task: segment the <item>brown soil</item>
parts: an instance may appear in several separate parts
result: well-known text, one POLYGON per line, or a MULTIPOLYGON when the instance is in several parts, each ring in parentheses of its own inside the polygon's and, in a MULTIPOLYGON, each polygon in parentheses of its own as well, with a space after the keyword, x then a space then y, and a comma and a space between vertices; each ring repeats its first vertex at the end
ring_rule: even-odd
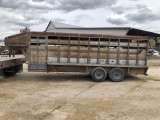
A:
POLYGON ((116 120, 126 120, 135 119, 139 120, 154 119, 160 119, 160 60, 157 58, 151 58, 148 62, 150 67, 148 71, 148 76, 133 76, 127 76, 123 82, 114 83, 109 81, 97 83, 98 82, 93 82, 90 76, 85 74, 81 74, 43 73, 33 73, 27 72, 27 64, 24 65, 24 72, 11 77, 0 80, 0 119, 3 120, 116 120))

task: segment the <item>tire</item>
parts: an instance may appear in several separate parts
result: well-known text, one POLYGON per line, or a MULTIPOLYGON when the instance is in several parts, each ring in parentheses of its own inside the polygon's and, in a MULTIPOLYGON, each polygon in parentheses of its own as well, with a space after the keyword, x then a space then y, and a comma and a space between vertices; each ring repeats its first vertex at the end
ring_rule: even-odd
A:
POLYGON ((13 67, 5 68, 4 70, 4 74, 7 76, 11 76, 16 74, 18 72, 17 68, 18 70, 17 66, 15 66, 13 67))
POLYGON ((93 69, 91 75, 94 81, 97 82, 101 82, 105 80, 107 75, 106 70, 105 69, 100 67, 97 67, 93 69))
POLYGON ((109 72, 109 77, 111 81, 116 82, 121 82, 124 78, 124 70, 121 68, 112 68, 109 72))

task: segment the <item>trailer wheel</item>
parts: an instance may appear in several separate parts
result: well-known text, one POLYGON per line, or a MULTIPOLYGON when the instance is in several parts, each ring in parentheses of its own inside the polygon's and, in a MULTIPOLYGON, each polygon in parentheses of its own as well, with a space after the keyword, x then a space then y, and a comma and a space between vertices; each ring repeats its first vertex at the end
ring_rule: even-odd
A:
POLYGON ((122 68, 112 68, 109 72, 109 77, 111 81, 115 82, 119 82, 123 80, 124 76, 124 72, 122 68))
POLYGON ((15 75, 18 71, 18 70, 17 66, 13 66, 13 67, 6 68, 4 69, 4 73, 6 76, 10 76, 15 75))
POLYGON ((105 69, 100 67, 97 67, 93 69, 91 75, 94 81, 99 82, 101 82, 105 80, 107 75, 107 74, 105 69))

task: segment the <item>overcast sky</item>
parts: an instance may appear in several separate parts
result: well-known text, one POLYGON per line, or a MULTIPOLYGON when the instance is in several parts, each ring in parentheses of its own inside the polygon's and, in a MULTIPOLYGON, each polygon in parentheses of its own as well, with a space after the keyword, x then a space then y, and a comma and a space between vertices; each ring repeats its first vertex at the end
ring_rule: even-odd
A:
POLYGON ((125 26, 126 27, 131 27, 138 28, 149 31, 160 33, 160 1, 158 0, 101 0, 0 0, 0 25, 1 29, 0 34, 0 39, 2 39, 6 36, 14 34, 19 33, 20 29, 25 27, 29 27, 33 31, 44 31, 49 21, 53 20, 69 24, 86 27, 114 27, 116 26, 121 27, 125 26))

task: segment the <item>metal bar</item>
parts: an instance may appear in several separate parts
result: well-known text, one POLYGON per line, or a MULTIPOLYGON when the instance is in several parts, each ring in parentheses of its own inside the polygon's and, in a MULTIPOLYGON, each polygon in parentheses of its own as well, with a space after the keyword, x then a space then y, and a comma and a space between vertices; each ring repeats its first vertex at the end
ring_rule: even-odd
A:
POLYGON ((88 70, 88 66, 86 66, 85 74, 86 73, 87 73, 88 70))
POLYGON ((97 64, 100 64, 100 60, 99 62, 100 58, 100 37, 98 42, 98 46, 97 59, 97 64))
POLYGON ((48 41, 47 43, 48 39, 48 36, 45 36, 45 59, 46 69, 48 73, 47 59, 48 57, 48 41))
POLYGON ((68 43, 68 58, 67 62, 70 63, 70 38, 69 36, 68 43))
MULTIPOLYGON (((68 46, 60 46, 60 52, 66 52, 68 50, 68 46)), ((100 47, 100 52, 106 54, 107 57, 107 53, 108 49, 107 47, 102 47, 101 49, 100 47)), ((90 45, 90 56, 92 52, 94 52, 98 51, 98 48, 96 47, 91 47, 90 45)), ((88 51, 88 47, 84 47, 83 49, 80 49, 80 52, 87 53, 88 51)), ((78 50, 78 46, 72 46, 72 52, 77 52, 78 50)), ((130 51, 128 52, 132 53, 135 52, 136 54, 137 50, 137 46, 136 48, 130 48, 130 51)), ((58 51, 58 47, 56 46, 52 46, 51 45, 50 50, 54 50, 58 51)), ((110 53, 111 55, 114 51, 114 53, 117 52, 117 49, 113 48, 114 49, 110 49, 110 53)), ((127 49, 120 49, 120 52, 125 52, 127 55, 127 49)), ((127 46, 128 48, 128 45, 127 46)))
POLYGON ((58 71, 51 65, 49 65, 54 71, 58 73, 58 71))
POLYGON ((77 63, 79 63, 80 53, 79 54, 80 50, 80 45, 79 47, 80 41, 80 37, 78 37, 78 45, 77 58, 77 63))
POLYGON ((145 61, 145 65, 149 64, 147 62, 148 57, 147 59, 148 46, 149 41, 146 41, 146 48, 145 61))
MULTIPOLYGON (((65 33, 51 32, 30 32, 31 35, 35 35, 39 34, 44 35, 51 35, 56 36, 54 35, 59 36, 70 36, 79 37, 77 36, 84 37, 95 37, 108 38, 106 37, 110 38, 114 38, 112 39, 117 38, 120 39, 118 38, 125 39, 142 39, 140 40, 148 39, 148 37, 144 36, 130 36, 122 35, 124 36, 115 35, 111 35, 97 34, 85 34, 71 33, 65 33)), ((9 39, 17 37, 28 34, 29 33, 23 33, 19 34, 10 36, 8 36, 9 39)))
POLYGON ((64 63, 58 64, 60 63, 55 63, 51 62, 53 63, 48 63, 49 65, 53 65, 53 66, 57 65, 61 66, 62 65, 75 66, 88 66, 97 67, 97 66, 101 67, 99 66, 104 67, 119 67, 128 68, 126 67, 135 68, 149 68, 146 66, 142 66, 128 65, 130 66, 122 65, 113 65, 99 64, 88 64, 84 63, 86 64, 81 63, 83 64, 72 63, 74 64, 64 63))
POLYGON ((57 72, 60 72, 65 66, 65 65, 61 67, 57 72))
POLYGON ((127 74, 129 74, 130 70, 128 66, 127 69, 127 74))
POLYGON ((27 60, 31 61, 30 60, 29 58, 28 60, 26 52, 24 51, 26 50, 21 49, 22 54, 25 56, 25 60, 27 58, 27 60))
POLYGON ((57 63, 60 63, 60 37, 58 37, 58 54, 57 59, 57 63))
POLYGON ((118 44, 117 57, 117 65, 119 65, 119 58, 120 54, 119 56, 120 52, 120 39, 118 40, 118 44))
MULTIPOLYGON (((31 37, 29 33, 28 38, 28 46, 29 44, 28 49, 28 55, 29 53, 27 60, 28 58, 28 71, 30 68, 29 64, 30 66, 31 63, 31 37)), ((26 56, 27 56, 27 55, 26 54, 26 56)))
MULTIPOLYGON (((98 46, 98 42, 96 41, 90 41, 90 46, 93 45, 94 46, 98 46)), ((58 40, 49 40, 48 43, 53 44, 58 44, 58 40)), ((113 46, 118 47, 118 41, 117 43, 113 41, 114 42, 110 42, 110 46, 113 46)), ((64 45, 68 44, 68 40, 63 40, 63 42, 60 41, 60 43, 61 45, 66 44, 64 45)), ((121 42, 120 47, 128 47, 128 43, 122 43, 121 42)), ((82 45, 87 46, 88 45, 88 41, 84 41, 79 44, 82 45)), ((100 46, 106 47, 106 42, 102 41, 100 42, 100 46)), ((71 47, 72 45, 76 46, 75 45, 77 46, 77 43, 78 42, 72 41, 70 43, 71 47), (72 43, 74 42, 74 44, 72 43)), ((137 44, 135 43, 131 43, 130 46, 131 47, 137 48, 137 44)), ((145 44, 143 43, 140 44, 141 47, 145 47, 145 44)))
POLYGON ((88 44, 88 52, 87 59, 87 63, 90 64, 90 39, 89 37, 88 44))
POLYGON ((136 65, 139 65, 139 40, 137 40, 137 48, 136 61, 136 65))
POLYGON ((129 53, 130 43, 130 39, 128 39, 128 44, 127 55, 127 59, 126 64, 129 65, 129 53))
POLYGON ((37 70, 39 68, 38 63, 39 65, 39 37, 38 35, 37 44, 37 70))
POLYGON ((110 39, 109 37, 108 44, 108 48, 107 57, 106 64, 109 64, 110 56, 110 39))

